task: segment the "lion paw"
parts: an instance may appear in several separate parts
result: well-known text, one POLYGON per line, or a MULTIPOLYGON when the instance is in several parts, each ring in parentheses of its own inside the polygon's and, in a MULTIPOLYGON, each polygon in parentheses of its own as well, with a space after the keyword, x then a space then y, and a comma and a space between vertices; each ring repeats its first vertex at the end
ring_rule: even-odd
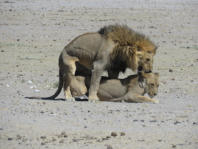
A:
POLYGON ((153 103, 158 104, 159 102, 159 100, 153 100, 153 103))
POLYGON ((70 97, 65 99, 68 101, 73 102, 75 101, 75 98, 74 97, 70 97))
POLYGON ((89 96, 88 100, 90 101, 88 102, 98 102, 99 100, 100 99, 96 96, 89 96))

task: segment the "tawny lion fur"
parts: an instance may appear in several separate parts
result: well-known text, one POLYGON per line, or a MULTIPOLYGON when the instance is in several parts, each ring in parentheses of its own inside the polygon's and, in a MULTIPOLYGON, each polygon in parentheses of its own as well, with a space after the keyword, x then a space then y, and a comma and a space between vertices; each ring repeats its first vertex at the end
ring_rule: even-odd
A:
POLYGON ((61 91, 62 88, 64 88, 65 98, 68 99, 73 99, 73 96, 71 95, 70 88, 71 81, 75 75, 78 70, 76 62, 92 71, 89 92, 89 100, 98 100, 97 94, 101 77, 104 71, 108 71, 109 77, 112 78, 117 78, 120 71, 125 71, 126 68, 129 68, 134 71, 138 69, 147 72, 152 71, 153 56, 155 55, 157 49, 153 42, 143 35, 136 32, 126 26, 118 25, 111 25, 101 28, 98 32, 88 33, 84 34, 77 37, 68 44, 64 48, 59 57, 59 85, 57 90, 55 94, 49 97, 43 98, 44 99, 53 99, 57 97, 61 91), (148 68, 142 61, 143 58, 149 55, 150 59, 148 68))
MULTIPOLYGON (((98 95, 100 101, 106 101, 119 102, 123 101, 128 102, 149 102, 158 103, 159 101, 151 98, 158 94, 159 80, 159 74, 157 73, 145 73, 143 74, 135 75, 131 75, 124 79, 111 79, 104 77, 102 77, 97 95, 98 95), (150 97, 150 98, 143 95, 147 93, 150 97)), ((81 88, 85 88, 85 83, 89 85, 89 82, 84 82, 85 80, 86 79, 80 76, 76 76, 77 79, 78 77, 78 86, 75 86, 75 88, 71 89, 71 94, 75 93, 75 96, 79 96, 84 95, 84 92, 78 92, 78 95, 76 91, 76 90, 80 91, 81 88)), ((89 81, 88 78, 87 81, 89 81)))

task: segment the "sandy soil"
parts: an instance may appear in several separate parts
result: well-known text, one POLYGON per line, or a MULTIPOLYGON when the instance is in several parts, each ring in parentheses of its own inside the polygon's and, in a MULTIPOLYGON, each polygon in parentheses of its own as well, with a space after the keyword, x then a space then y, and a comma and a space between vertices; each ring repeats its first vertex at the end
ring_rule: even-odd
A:
MULTIPOLYGON (((13 149, 17 148, 24 149, 38 148, 67 149, 129 149, 133 148, 138 149, 167 149, 171 148, 188 149, 194 149, 198 148, 198 55, 198 30, 197 26, 198 22, 198 2, 195 0, 148 0, 136 0, 132 1, 112 0, 70 0, 65 1, 59 0, 1 0, 0 3, 0 149, 13 149), (127 24, 132 28, 147 35, 159 46, 154 63, 154 71, 160 72, 160 84, 159 93, 156 97, 160 102, 159 104, 141 103, 114 103, 102 102, 98 103, 80 102, 56 101, 29 100, 24 98, 26 96, 48 96, 55 92, 58 80, 58 57, 64 46, 76 36, 85 32, 96 31, 104 25, 112 24, 114 23, 127 24)), ((64 97, 62 92, 60 98, 64 97)))

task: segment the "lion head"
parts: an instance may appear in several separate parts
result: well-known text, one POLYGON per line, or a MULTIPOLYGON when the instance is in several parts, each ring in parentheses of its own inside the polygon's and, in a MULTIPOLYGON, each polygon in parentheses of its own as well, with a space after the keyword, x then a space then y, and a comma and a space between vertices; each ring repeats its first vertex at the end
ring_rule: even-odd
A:
MULTIPOLYGON (((157 48, 153 42, 147 37, 146 36, 131 29, 128 26, 124 25, 111 25, 103 27, 99 31, 100 35, 101 34, 105 37, 115 42, 117 46, 114 49, 111 55, 111 59, 113 60, 116 58, 121 62, 127 65, 125 66, 130 68, 134 71, 138 69, 139 71, 143 70, 145 72, 150 72, 152 71, 153 57, 156 53, 157 48), (146 56, 148 60, 146 65, 144 65, 144 63, 146 58, 146 56)), ((117 66, 117 67, 121 69, 121 66, 117 66)))
POLYGON ((141 71, 143 70, 145 72, 151 72, 153 69, 153 58, 156 53, 157 48, 150 40, 146 39, 142 39, 141 41, 137 41, 135 47, 135 54, 137 55, 138 61, 137 60, 138 66, 138 70, 141 71))
POLYGON ((145 88, 145 92, 148 93, 148 94, 151 98, 157 95, 158 91, 159 83, 159 74, 157 73, 144 73, 143 76, 145 80, 146 85, 145 88))

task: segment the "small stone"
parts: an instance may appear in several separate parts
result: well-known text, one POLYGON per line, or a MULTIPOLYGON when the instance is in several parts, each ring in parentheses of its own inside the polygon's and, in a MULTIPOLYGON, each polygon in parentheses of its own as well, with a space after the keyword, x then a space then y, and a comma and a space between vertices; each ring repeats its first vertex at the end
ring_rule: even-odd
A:
POLYGON ((13 138, 9 137, 8 139, 9 141, 13 140, 13 138))
POLYGON ((39 112, 43 114, 45 112, 43 110, 39 112))
POLYGON ((65 139, 67 136, 66 132, 63 131, 61 134, 65 139))
POLYGON ((41 142, 41 145, 45 145, 46 143, 45 142, 41 142))
POLYGON ((111 136, 107 136, 101 139, 104 140, 109 140, 107 139, 111 138, 111 136))
POLYGON ((40 92, 40 90, 36 89, 35 88, 34 92, 40 92))
POLYGON ((28 139, 24 137, 22 138, 22 142, 25 142, 23 143, 27 142, 28 139))
POLYGON ((43 139, 46 139, 46 136, 42 136, 39 138, 43 139))
POLYGON ((110 145, 106 145, 107 149, 112 149, 114 148, 110 145))
POLYGON ((182 122, 176 121, 173 123, 176 125, 182 122))
POLYGON ((157 28, 154 26, 149 26, 149 28, 153 29, 157 28))
POLYGON ((58 142, 60 143, 64 143, 64 140, 62 139, 58 142))
POLYGON ((33 82, 30 80, 28 80, 28 84, 32 84, 33 82))
POLYGON ((153 122, 153 123, 158 121, 156 120, 152 120, 148 122, 153 122))
POLYGON ((74 138, 75 139, 72 139, 73 142, 77 142, 78 140, 74 138))
POLYGON ((56 142, 56 138, 52 138, 53 143, 55 140, 56 142))
POLYGON ((60 135, 57 135, 58 138, 62 138, 62 137, 66 138, 67 136, 65 132, 63 130, 63 133, 62 131, 60 135))
POLYGON ((111 132, 111 136, 116 137, 117 135, 117 133, 115 132, 111 132))
POLYGON ((169 72, 173 72, 173 70, 171 69, 169 69, 169 72))
POLYGON ((17 141, 18 140, 22 139, 22 136, 18 135, 16 137, 17 141))
POLYGON ((173 143, 172 148, 176 148, 176 144, 175 146, 173 143))
POLYGON ((1 50, 1 52, 6 52, 3 50, 1 50))
POLYGON ((125 132, 121 132, 120 135, 121 136, 125 136, 125 132))
POLYGON ((17 39, 18 43, 20 40, 21 39, 17 39))

